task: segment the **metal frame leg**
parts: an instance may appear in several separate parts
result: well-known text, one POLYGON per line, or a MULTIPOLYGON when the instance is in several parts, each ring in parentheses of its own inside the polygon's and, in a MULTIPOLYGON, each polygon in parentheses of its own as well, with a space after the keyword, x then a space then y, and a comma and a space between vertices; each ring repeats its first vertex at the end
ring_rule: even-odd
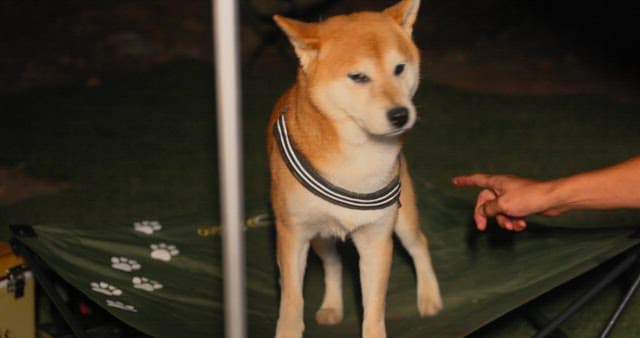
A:
MULTIPOLYGON (((605 328, 600 335, 601 338, 604 338, 608 336, 613 328, 617 322, 620 316, 628 304, 630 300, 640 285, 640 271, 639 271, 631 286, 628 290, 617 308, 609 320, 605 328)), ((640 265, 640 259, 636 262, 640 265)))
POLYGON ((546 337, 564 322, 578 311, 589 301, 607 286, 636 263, 639 259, 640 251, 640 246, 637 246, 603 278, 579 298, 546 326, 537 333, 533 338, 539 338, 546 337))
MULTIPOLYGON (((522 311, 523 316, 534 326, 536 330, 540 330, 549 324, 550 320, 547 316, 532 305, 527 305, 522 311)), ((548 338, 569 338, 559 327, 548 333, 548 338)))

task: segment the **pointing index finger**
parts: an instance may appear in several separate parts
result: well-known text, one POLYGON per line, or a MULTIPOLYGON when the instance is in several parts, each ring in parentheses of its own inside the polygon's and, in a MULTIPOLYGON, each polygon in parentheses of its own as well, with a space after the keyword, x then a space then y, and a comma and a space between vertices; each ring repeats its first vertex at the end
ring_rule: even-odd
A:
POLYGON ((472 174, 474 175, 457 176, 452 179, 453 184, 459 187, 465 187, 476 186, 482 188, 493 188, 491 181, 491 176, 486 174, 472 174))

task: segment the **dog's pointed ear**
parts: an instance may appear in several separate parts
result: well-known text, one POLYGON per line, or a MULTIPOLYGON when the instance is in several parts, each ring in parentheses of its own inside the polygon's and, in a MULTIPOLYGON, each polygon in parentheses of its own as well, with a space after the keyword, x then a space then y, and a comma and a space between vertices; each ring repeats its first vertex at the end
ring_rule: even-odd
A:
POLYGON ((286 34, 294 48, 303 69, 307 68, 309 64, 317 55, 319 47, 318 28, 318 24, 312 23, 307 23, 284 17, 278 15, 274 15, 273 19, 286 34))
POLYGON ((412 33, 414 23, 415 23, 420 5, 420 0, 403 0, 398 3, 384 10, 384 13, 390 16, 402 27, 410 34, 412 33))

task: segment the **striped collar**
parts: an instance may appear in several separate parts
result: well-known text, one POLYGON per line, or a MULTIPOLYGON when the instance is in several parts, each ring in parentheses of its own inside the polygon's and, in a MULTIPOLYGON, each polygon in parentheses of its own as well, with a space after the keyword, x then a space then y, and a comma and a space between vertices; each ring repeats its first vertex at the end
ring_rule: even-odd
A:
POLYGON ((382 209, 395 203, 399 203, 399 199, 401 187, 398 175, 385 187, 377 191, 370 193, 360 193, 352 192, 334 185, 325 179, 314 169, 306 158, 298 151, 295 148, 289 137, 285 120, 286 106, 275 124, 274 129, 274 133, 282 156, 289 169, 300 183, 308 190, 319 197, 327 201, 340 206, 352 209, 369 210, 382 209))

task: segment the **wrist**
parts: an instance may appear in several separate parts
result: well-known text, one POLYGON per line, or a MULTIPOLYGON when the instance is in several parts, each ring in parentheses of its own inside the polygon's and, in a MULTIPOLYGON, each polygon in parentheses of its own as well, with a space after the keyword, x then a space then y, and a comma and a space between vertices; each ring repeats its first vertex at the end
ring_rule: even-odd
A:
POLYGON ((544 182, 546 193, 546 202, 547 208, 552 214, 557 215, 573 208, 571 199, 573 195, 572 188, 572 184, 570 178, 562 178, 544 182))

